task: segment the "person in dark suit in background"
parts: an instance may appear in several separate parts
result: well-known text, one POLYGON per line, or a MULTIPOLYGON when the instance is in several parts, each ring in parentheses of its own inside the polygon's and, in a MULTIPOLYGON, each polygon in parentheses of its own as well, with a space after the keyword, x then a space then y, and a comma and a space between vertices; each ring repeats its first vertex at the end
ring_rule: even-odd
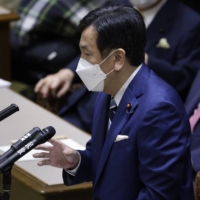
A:
MULTIPOLYGON (((200 66, 200 56, 199 58, 200 50, 200 39, 198 35, 200 31, 200 18, 194 11, 179 2, 171 0, 167 1, 163 0, 150 1, 149 6, 142 10, 147 29, 146 61, 147 64, 161 77, 173 86, 179 93, 183 101, 194 78, 197 66, 200 66)), ((95 93, 88 92, 84 85, 79 87, 72 93, 68 93, 68 97, 65 97, 64 104, 58 112, 58 115, 82 129, 88 132, 91 132, 91 127, 93 115, 94 105, 97 94, 95 93)), ((70 87, 72 82, 81 83, 75 72, 75 70, 79 60, 79 56, 69 64, 66 69, 62 69, 58 73, 50 75, 38 82, 35 88, 35 92, 41 94, 44 99, 52 96, 56 99, 64 95, 70 87)), ((139 4, 133 0, 131 2, 139 7, 139 4)))
POLYGON ((162 78, 175 88, 181 97, 184 103, 186 98, 199 66, 200 66, 200 37, 198 36, 200 31, 200 16, 191 9, 180 2, 173 0, 146 0, 142 1, 138 0, 130 0, 136 8, 140 10, 143 15, 144 19, 147 29, 147 35, 146 58, 145 60, 149 67, 153 70, 162 78))
POLYGON ((194 199, 194 193, 192 183, 192 172, 190 152, 190 127, 187 115, 185 111, 184 106, 178 94, 174 89, 151 70, 144 62, 144 58, 146 39, 146 30, 144 22, 140 13, 133 7, 118 5, 96 9, 91 12, 82 19, 79 26, 82 34, 79 45, 81 52, 81 56, 76 71, 85 85, 90 91, 99 92, 96 102, 92 127, 92 137, 86 146, 86 150, 82 151, 77 151, 70 148, 59 141, 53 140, 49 140, 54 146, 41 145, 36 148, 47 151, 45 152, 33 154, 37 158, 46 158, 38 163, 38 165, 51 165, 55 167, 63 168, 63 178, 66 185, 77 184, 86 181, 93 181, 93 199, 97 200, 101 199, 106 200, 143 200, 150 199, 177 200, 194 199))
POLYGON ((191 128, 192 132, 191 151, 191 152, 193 167, 195 174, 199 172, 200 170, 200 88, 200 70, 199 70, 194 81, 187 98, 186 100, 185 107, 188 114, 188 116, 190 119, 191 128))

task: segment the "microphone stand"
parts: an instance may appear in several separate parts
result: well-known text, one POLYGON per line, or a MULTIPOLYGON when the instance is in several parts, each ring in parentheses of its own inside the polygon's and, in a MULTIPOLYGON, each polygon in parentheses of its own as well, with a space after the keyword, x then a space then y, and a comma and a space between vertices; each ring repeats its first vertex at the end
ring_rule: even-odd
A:
MULTIPOLYGON (((13 164, 9 166, 5 169, 6 170, 0 171, 1 174, 3 174, 2 180, 2 184, 3 190, 0 194, 0 200, 9 200, 10 196, 11 182, 11 172, 13 164)), ((5 108, 4 110, 0 111, 0 121, 2 121, 3 120, 17 111, 19 111, 19 109, 17 105, 15 104, 11 104, 11 105, 5 108)))
POLYGON ((3 188, 2 188, 3 190, 1 194, 0 192, 0 200, 9 200, 10 196, 11 182, 11 174, 12 166, 10 166, 5 170, 4 170, 2 174, 3 174, 2 181, 3 188))

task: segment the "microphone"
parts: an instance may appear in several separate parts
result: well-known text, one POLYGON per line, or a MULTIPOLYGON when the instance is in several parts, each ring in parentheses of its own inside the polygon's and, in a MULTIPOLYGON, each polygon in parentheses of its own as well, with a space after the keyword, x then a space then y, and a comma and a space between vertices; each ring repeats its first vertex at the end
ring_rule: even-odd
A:
POLYGON ((26 154, 38 145, 43 143, 47 141, 52 138, 55 134, 56 133, 55 129, 51 126, 49 126, 38 132, 34 138, 30 141, 27 140, 26 144, 21 148, 8 157, 6 157, 8 158, 1 163, 0 164, 0 171, 3 172, 10 168, 14 163, 16 161, 26 154))
POLYGON ((3 120, 17 111, 19 111, 19 109, 17 105, 15 104, 11 104, 10 106, 1 111, 0 112, 0 121, 2 121, 3 120))
POLYGON ((34 128, 30 131, 27 133, 16 142, 13 144, 12 145, 9 150, 5 152, 1 157, 0 155, 0 163, 1 163, 15 152, 19 150, 26 144, 32 140, 39 132, 41 132, 40 128, 36 127, 34 128))

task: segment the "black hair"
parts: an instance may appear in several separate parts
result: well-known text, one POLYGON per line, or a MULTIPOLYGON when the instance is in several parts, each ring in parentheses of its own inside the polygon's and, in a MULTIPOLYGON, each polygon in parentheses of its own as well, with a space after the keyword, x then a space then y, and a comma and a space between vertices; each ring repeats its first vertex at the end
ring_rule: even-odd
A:
POLYGON ((144 57, 146 41, 146 30, 145 25, 143 19, 141 15, 137 10, 130 6, 124 5, 109 5, 109 6, 98 8, 90 12, 80 21, 79 28, 81 32, 86 28, 91 25, 94 27, 97 32, 97 46, 102 56, 103 57, 107 56, 110 51, 117 48, 121 48, 125 50, 126 54, 126 57, 131 65, 136 66, 140 65, 144 61, 144 57))

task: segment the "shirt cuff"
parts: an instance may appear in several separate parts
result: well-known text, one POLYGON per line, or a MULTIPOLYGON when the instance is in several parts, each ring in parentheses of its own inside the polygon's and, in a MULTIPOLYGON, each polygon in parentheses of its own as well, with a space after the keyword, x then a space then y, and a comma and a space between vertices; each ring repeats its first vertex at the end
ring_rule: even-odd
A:
POLYGON ((65 169, 65 171, 69 174, 73 176, 75 176, 78 169, 80 165, 81 161, 81 157, 79 152, 77 150, 79 157, 79 162, 76 168, 72 169, 74 170, 65 169))

